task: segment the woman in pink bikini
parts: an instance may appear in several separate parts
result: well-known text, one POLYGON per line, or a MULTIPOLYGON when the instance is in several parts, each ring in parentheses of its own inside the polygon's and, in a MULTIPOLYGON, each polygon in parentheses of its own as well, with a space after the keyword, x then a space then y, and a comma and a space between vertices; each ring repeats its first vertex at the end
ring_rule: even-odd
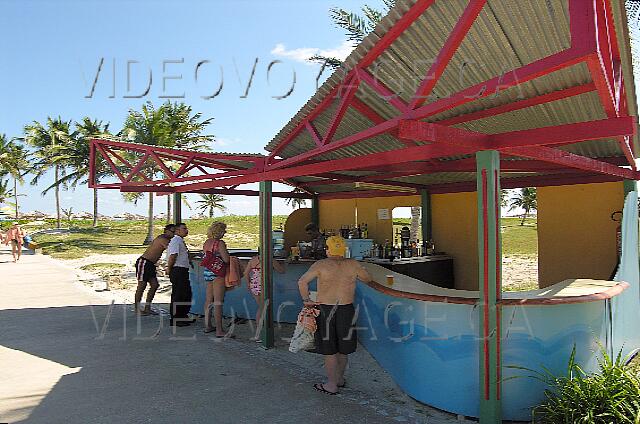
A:
MULTIPOLYGON (((261 271, 260 256, 259 254, 250 259, 245 269, 244 276, 247 282, 247 288, 255 300, 258 306, 255 319, 256 325, 256 333, 252 340, 260 341, 261 319, 264 303, 264 298, 262 290, 261 271)), ((285 272, 285 267, 280 261, 273 259, 273 268, 281 274, 285 272)))
MULTIPOLYGON (((206 269, 204 273, 204 278, 207 283, 205 299, 205 325, 204 332, 209 333, 215 331, 218 338, 227 337, 233 337, 233 335, 228 335, 223 331, 222 322, 222 314, 225 291, 225 278, 226 272, 222 275, 217 275, 206 269), (213 301, 214 307, 215 327, 211 326, 210 310, 210 306, 213 301)), ((203 252, 211 252, 215 255, 220 257, 228 266, 230 259, 226 244, 222 239, 226 232, 226 224, 222 222, 213 222, 207 231, 208 238, 205 242, 203 248, 203 252)))

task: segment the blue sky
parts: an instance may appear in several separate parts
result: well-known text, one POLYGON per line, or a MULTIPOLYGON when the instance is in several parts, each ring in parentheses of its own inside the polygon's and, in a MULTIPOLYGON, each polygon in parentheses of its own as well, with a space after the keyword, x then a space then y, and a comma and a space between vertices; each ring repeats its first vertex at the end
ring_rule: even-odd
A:
MULTIPOLYGON (((0 94, 0 131, 9 137, 20 136, 24 125, 34 120, 44 122, 48 116, 60 116, 66 120, 79 120, 85 116, 110 122, 112 131, 119 130, 130 108, 138 109, 143 102, 152 101, 156 106, 167 100, 160 96, 185 96, 180 99, 207 117, 215 117, 209 132, 216 136, 215 150, 230 152, 264 152, 263 148, 315 91, 320 66, 306 63, 304 58, 317 52, 346 56, 350 48, 342 31, 334 26, 328 15, 329 8, 337 5, 349 10, 358 10, 366 2, 354 0, 256 1, 18 1, 0 0, 0 94), (291 95, 283 99, 275 99, 291 89, 294 71, 296 81, 291 95), (244 97, 256 58, 255 72, 248 93, 244 97), (101 59, 103 64, 91 96, 91 90, 101 59), (202 99, 217 91, 223 80, 222 90, 214 99, 202 99), (148 84, 150 73, 151 81, 148 96, 140 97, 148 84), (198 68, 198 80, 195 79, 196 65, 202 61, 208 61, 198 68), (269 64, 275 60, 281 60, 267 72, 269 64)), ((53 194, 42 197, 39 192, 52 181, 49 176, 37 188, 26 183, 19 191, 27 195, 20 199, 23 211, 38 210, 54 213, 53 194)), ((137 207, 122 201, 119 192, 102 190, 100 212, 111 215, 124 211, 145 213, 145 201, 137 207)), ((62 206, 77 211, 91 211, 91 192, 83 186, 61 194, 62 206)), ((229 214, 257 214, 257 198, 228 196, 229 214)), ((280 200, 274 200, 274 213, 289 213, 291 209, 280 200)), ((166 209, 164 202, 156 202, 157 213, 166 209)), ((379 8, 382 2, 375 0, 366 3, 379 8)))

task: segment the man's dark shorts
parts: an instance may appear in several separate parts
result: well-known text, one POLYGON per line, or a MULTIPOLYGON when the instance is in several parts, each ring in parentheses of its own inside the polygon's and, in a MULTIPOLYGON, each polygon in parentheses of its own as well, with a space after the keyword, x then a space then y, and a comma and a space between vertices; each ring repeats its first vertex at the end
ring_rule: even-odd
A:
POLYGON ((153 279, 157 280, 156 265, 152 262, 142 256, 137 259, 135 266, 136 268, 136 277, 138 281, 149 282, 153 279))
POLYGON ((315 337, 316 353, 324 355, 332 355, 338 353, 347 355, 356 351, 357 343, 357 337, 354 318, 355 316, 355 309, 353 304, 343 305, 326 305, 320 304, 319 306, 320 313, 316 319, 317 327, 315 337))

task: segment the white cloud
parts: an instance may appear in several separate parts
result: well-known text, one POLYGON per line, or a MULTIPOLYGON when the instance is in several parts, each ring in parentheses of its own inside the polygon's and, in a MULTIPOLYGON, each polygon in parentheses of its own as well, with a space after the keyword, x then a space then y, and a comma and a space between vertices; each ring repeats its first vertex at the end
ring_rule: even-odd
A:
POLYGON ((312 56, 317 55, 328 57, 334 57, 344 61, 354 48, 351 42, 345 41, 336 47, 329 49, 322 49, 314 47, 305 47, 288 50, 283 43, 279 43, 271 50, 271 54, 281 57, 287 58, 292 60, 310 65, 314 63, 307 60, 312 56))

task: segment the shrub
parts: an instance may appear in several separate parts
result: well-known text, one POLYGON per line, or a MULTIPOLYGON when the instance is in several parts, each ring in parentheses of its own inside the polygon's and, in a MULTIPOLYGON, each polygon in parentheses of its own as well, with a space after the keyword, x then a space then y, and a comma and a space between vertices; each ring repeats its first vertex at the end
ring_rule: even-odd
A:
POLYGON ((543 381, 551 387, 545 391, 545 401, 533 410, 533 421, 537 423, 587 423, 592 424, 607 423, 640 423, 640 380, 637 365, 626 365, 627 358, 623 358, 621 351, 613 360, 601 346, 601 358, 598 358, 599 372, 588 374, 575 362, 575 345, 570 357, 566 376, 556 377, 546 370, 542 373, 536 372, 535 378, 543 381))

